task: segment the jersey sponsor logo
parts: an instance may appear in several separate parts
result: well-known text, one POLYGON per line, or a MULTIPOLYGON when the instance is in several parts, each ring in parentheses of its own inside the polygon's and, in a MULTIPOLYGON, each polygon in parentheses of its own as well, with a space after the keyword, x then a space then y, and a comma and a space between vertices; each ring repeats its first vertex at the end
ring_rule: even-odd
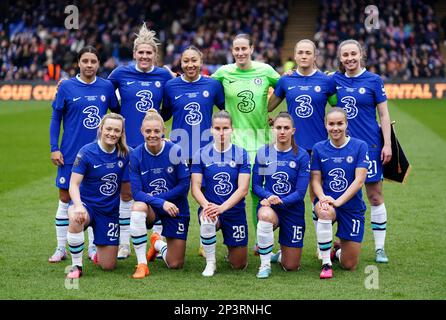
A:
POLYGON ((103 164, 98 164, 100 165, 93 165, 94 169, 101 167, 103 164))
POLYGON ((242 112, 244 113, 248 113, 252 112, 255 108, 255 102, 253 99, 254 95, 252 91, 248 90, 245 90, 238 93, 237 96, 238 97, 242 98, 240 102, 237 105, 237 109, 242 112))
POLYGON ((111 173, 106 175, 101 178, 102 181, 106 182, 100 186, 99 189, 100 193, 106 196, 110 196, 114 194, 118 189, 118 185, 117 181, 118 177, 116 173, 111 173))
POLYGON ((214 186, 214 192, 218 195, 222 196, 226 196, 230 194, 233 190, 233 186, 231 182, 230 181, 230 176, 228 173, 224 172, 220 172, 213 176, 213 180, 218 181, 218 182, 219 183, 214 186))
POLYGON ((83 124, 85 128, 90 129, 95 129, 99 126, 101 119, 99 115, 99 108, 93 105, 86 107, 82 112, 88 116, 83 120, 83 124))
POLYGON ((329 186, 332 191, 337 192, 342 192, 346 190, 348 186, 348 182, 345 178, 345 171, 341 168, 335 168, 331 170, 330 170, 328 174, 329 176, 333 178, 331 182, 330 180, 329 186))
POLYGON ((320 92, 321 91, 321 87, 318 85, 314 87, 314 91, 316 92, 320 92))
POLYGON ((188 113, 185 117, 185 119, 186 123, 192 126, 200 124, 203 118, 203 116, 201 112, 200 111, 200 104, 196 102, 192 102, 187 104, 184 108, 184 110, 188 111, 188 113))
POLYGON ((205 98, 209 97, 209 91, 205 90, 203 91, 203 95, 205 98))
POLYGON ((128 82, 125 84, 130 85, 136 82, 134 81, 127 81, 128 82))
POLYGON ((154 190, 149 193, 151 196, 155 196, 162 193, 168 192, 169 190, 167 187, 167 183, 165 179, 161 178, 158 178, 149 183, 149 186, 154 187, 154 190))
POLYGON ((295 86, 288 86, 288 90, 292 90, 293 89, 297 87, 295 86))
POLYGON ((275 173, 270 177, 276 181, 272 187, 273 192, 279 195, 283 194, 287 194, 289 193, 291 189, 291 185, 288 180, 289 180, 289 175, 285 172, 280 171, 275 173))
POLYGON ((296 96, 295 102, 297 102, 300 104, 296 107, 295 111, 296 115, 301 118, 306 118, 310 117, 313 113, 313 108, 311 104, 312 100, 312 98, 308 95, 301 95, 297 97, 296 96))
POLYGON ((174 99, 176 100, 183 96, 183 94, 182 94, 178 96, 175 96, 174 99))
POLYGON ((136 96, 140 98, 140 100, 135 104, 136 108, 139 112, 146 113, 149 109, 153 108, 153 104, 154 105, 152 100, 153 96, 152 92, 148 90, 141 90, 136 93, 136 96))
POLYGON ((80 97, 76 97, 78 98, 73 98, 73 102, 77 101, 78 100, 82 98, 80 97))
POLYGON ((352 96, 346 96, 342 98, 341 101, 344 105, 342 108, 346 111, 348 120, 349 119, 352 119, 356 117, 358 113, 358 109, 356 106, 356 99, 352 96))

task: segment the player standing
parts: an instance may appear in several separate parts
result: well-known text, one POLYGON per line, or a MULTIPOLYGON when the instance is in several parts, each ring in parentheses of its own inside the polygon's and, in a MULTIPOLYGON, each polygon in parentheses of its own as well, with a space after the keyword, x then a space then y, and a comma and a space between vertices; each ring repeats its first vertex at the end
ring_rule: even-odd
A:
POLYGON ((129 150, 126 143, 123 117, 115 113, 111 113, 104 116, 98 128, 98 140, 82 147, 76 156, 71 175, 69 191, 73 203, 69 208, 69 226, 67 236, 70 251, 72 258, 72 268, 66 278, 76 279, 82 276, 82 256, 84 245, 84 230, 88 225, 93 227, 97 252, 93 260, 106 271, 115 269, 119 240, 119 198, 121 181, 129 179, 128 174, 129 150))
POLYGON ((232 128, 232 120, 230 114, 226 111, 220 111, 212 117, 212 131, 214 142, 210 143, 198 151, 194 156, 192 170, 192 195, 199 204, 200 236, 206 259, 206 268, 201 274, 206 277, 213 276, 216 270, 216 231, 221 228, 224 238, 224 243, 228 248, 228 259, 233 269, 244 269, 247 265, 248 230, 244 200, 248 192, 251 171, 248 153, 243 149, 231 143, 232 128), (202 187, 203 182, 206 186, 203 193, 202 187))
POLYGON ((130 174, 132 194, 135 201, 132 206, 130 229, 133 244, 138 262, 133 278, 140 279, 150 274, 147 262, 153 260, 159 251, 167 266, 172 269, 183 268, 189 222, 189 207, 187 199, 190 182, 190 174, 187 164, 180 159, 181 150, 179 146, 164 139, 165 130, 163 118, 153 109, 149 109, 141 125, 141 132, 144 137, 145 142, 134 149, 130 156, 130 174), (163 227, 162 235, 166 237, 167 243, 161 240, 161 236, 155 232, 150 237, 151 246, 146 257, 147 235, 147 229, 152 227, 153 223, 161 219, 163 227))
MULTIPOLYGON (((126 121, 126 131, 128 145, 133 148, 143 143, 144 139, 140 131, 141 124, 147 111, 152 108, 159 111, 162 103, 164 84, 173 77, 168 70, 156 66, 158 51, 158 43, 155 32, 148 30, 144 22, 134 42, 133 49, 133 56, 135 63, 125 66, 121 66, 117 68, 110 74, 108 78, 119 92, 121 100, 121 113, 124 117, 126 121)), ((129 183, 125 183, 122 187, 121 195, 120 214, 120 246, 118 254, 118 259, 126 259, 130 254, 130 217, 132 202, 131 192, 129 183)), ((158 223, 154 230, 160 234, 162 231, 162 225, 158 223)))
POLYGON ((258 207, 257 240, 261 262, 257 278, 268 278, 271 273, 270 259, 274 243, 274 229, 280 226, 279 241, 281 248, 281 253, 278 259, 285 270, 297 270, 300 266, 305 228, 305 207, 304 200, 310 179, 309 166, 310 157, 304 149, 296 145, 293 136, 295 129, 291 115, 282 111, 274 120, 273 129, 276 139, 274 144, 262 147, 257 154, 253 171, 253 190, 261 200, 258 207))
POLYGON ((320 279, 332 278, 333 274, 331 258, 339 258, 343 268, 354 271, 359 261, 359 256, 364 233, 364 216, 366 209, 361 190, 365 180, 369 163, 367 151, 367 145, 364 141, 347 136, 347 114, 340 108, 334 107, 328 111, 326 118, 326 127, 329 135, 329 139, 318 143, 314 146, 311 164, 311 186, 316 196, 315 203, 315 212, 318 217, 317 238, 322 258, 322 270, 320 274, 320 279), (338 226, 336 236, 341 239, 340 246, 335 244, 333 253, 333 257, 329 257, 333 239, 332 222, 336 219, 338 226))
POLYGON ((363 140, 367 143, 369 150, 370 163, 365 184, 367 195, 371 208, 371 221, 375 243, 376 262, 387 263, 388 259, 384 250, 386 233, 387 215, 383 194, 383 165, 390 161, 392 154, 390 117, 387 104, 387 99, 382 79, 377 75, 367 71, 363 65, 365 54, 360 44, 355 40, 345 40, 338 47, 338 57, 340 61, 340 72, 336 72, 333 76, 336 84, 338 105, 346 111, 349 124, 349 134, 353 137, 363 140), (380 127, 376 119, 376 110, 379 112, 380 127), (382 142, 381 131, 384 138, 382 142))
MULTIPOLYGON (((51 161, 58 167, 56 185, 59 189, 59 203, 55 220, 57 240, 57 247, 55 253, 49 258, 49 262, 54 263, 66 259, 67 230, 69 225, 68 208, 70 200, 69 189, 71 170, 77 153, 82 146, 95 140, 98 127, 102 118, 106 114, 108 109, 119 113, 119 106, 114 91, 113 85, 108 81, 96 76, 99 65, 99 54, 93 46, 86 46, 78 52, 78 64, 80 71, 78 75, 61 83, 52 105, 53 109, 50 126, 51 161), (63 123, 63 133, 61 143, 59 148, 60 124, 63 123)), ((95 251, 93 233, 89 227, 89 257, 93 258, 95 251)))
MULTIPOLYGON (((270 65, 252 60, 252 56, 254 47, 248 34, 239 34, 233 39, 232 48, 232 53, 236 63, 222 66, 211 76, 222 82, 224 88, 225 98, 225 109, 232 115, 234 132, 233 135, 233 143, 245 149, 248 153, 252 162, 258 149, 269 142, 270 138, 270 130, 268 122, 268 114, 267 101, 269 88, 275 86, 280 76, 270 65)), ((257 204, 259 200, 257 196, 252 192, 252 182, 251 185, 251 212, 254 228, 257 224, 257 204)))

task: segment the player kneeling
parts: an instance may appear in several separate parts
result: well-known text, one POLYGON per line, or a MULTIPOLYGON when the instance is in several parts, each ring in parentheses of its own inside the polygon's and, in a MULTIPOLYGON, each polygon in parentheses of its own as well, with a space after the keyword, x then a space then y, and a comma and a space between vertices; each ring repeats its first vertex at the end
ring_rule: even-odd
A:
POLYGON ((122 181, 128 181, 128 166, 129 158, 125 135, 124 120, 122 116, 114 113, 110 113, 104 116, 99 125, 98 132, 98 141, 86 145, 80 149, 73 165, 69 189, 69 193, 73 204, 68 208, 69 222, 67 237, 69 248, 72 258, 72 267, 66 278, 76 279, 82 276, 82 258, 84 246, 84 230, 89 226, 93 227, 94 237, 94 243, 97 247, 97 252, 93 258, 94 263, 100 266, 105 270, 113 270, 116 265, 119 240, 119 217, 120 187, 122 181))

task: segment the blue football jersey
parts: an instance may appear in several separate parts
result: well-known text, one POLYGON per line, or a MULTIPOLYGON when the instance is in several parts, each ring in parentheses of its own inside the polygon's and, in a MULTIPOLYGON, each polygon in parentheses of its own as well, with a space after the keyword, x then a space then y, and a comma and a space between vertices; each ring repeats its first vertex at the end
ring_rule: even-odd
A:
MULTIPOLYGON (((73 164, 77 153, 83 145, 95 141, 97 134, 97 129, 103 116, 106 114, 108 109, 114 112, 119 112, 119 107, 114 88, 110 81, 97 77, 93 83, 88 84, 80 80, 79 76, 63 81, 59 87, 55 99, 52 103, 52 107, 55 112, 62 112, 63 128, 63 133, 60 150, 64 158, 65 164, 73 164)), ((50 133, 51 152, 58 150, 59 128, 51 128, 50 133)))
POLYGON ((153 108, 159 111, 162 103, 164 86, 166 82, 172 78, 171 74, 163 68, 154 66, 152 70, 147 72, 137 71, 135 63, 127 66, 121 66, 117 68, 110 74, 108 78, 119 91, 121 99, 121 113, 126 121, 126 136, 128 145, 134 148, 145 141, 140 131, 142 122, 148 109, 153 108))
POLYGON ((264 145, 257 153, 253 170, 253 191, 261 200, 273 195, 280 197, 286 209, 294 209, 296 213, 305 213, 304 199, 310 178, 310 159, 306 150, 299 146, 296 155, 291 147, 288 151, 280 151, 273 145, 264 145))
POLYGON ((208 144, 213 139, 209 131, 203 134, 204 131, 210 129, 212 120, 213 106, 215 105, 220 109, 224 109, 224 91, 221 82, 217 80, 200 76, 195 82, 187 82, 182 76, 167 82, 164 89, 164 95, 162 111, 163 118, 167 121, 173 114, 172 130, 170 134, 170 138, 172 142, 180 144, 182 150, 188 153, 183 157, 190 160, 198 149, 208 144))
POLYGON ((108 153, 100 147, 99 142, 95 141, 86 145, 79 150, 71 171, 80 174, 84 176, 80 186, 80 193, 82 202, 84 202, 90 207, 108 216, 119 216, 120 192, 122 181, 129 181, 128 166, 129 160, 129 156, 123 157, 118 156, 118 151, 116 148, 112 153, 108 153))
MULTIPOLYGON (((311 165, 311 170, 320 171, 322 179, 322 186, 324 194, 335 199, 339 198, 347 189, 355 179, 355 172, 356 168, 364 168, 368 169, 369 165, 368 152, 367 144, 363 141, 355 138, 352 138, 343 146, 339 148, 333 146, 329 139, 320 142, 315 145, 313 149, 311 165)), ((340 207, 346 210, 365 210, 366 206, 362 198, 362 192, 360 189, 357 194, 340 207)))
POLYGON ((190 171, 186 163, 180 160, 179 154, 181 153, 180 147, 168 141, 164 141, 161 151, 156 155, 151 153, 147 148, 145 143, 138 146, 131 152, 129 168, 132 193, 135 201, 142 201, 152 206, 157 209, 162 210, 163 205, 166 200, 175 204, 180 210, 179 216, 189 217, 189 208, 187 199, 190 182, 190 171))
POLYGON ((377 150, 381 150, 382 144, 380 130, 376 116, 376 105, 387 100, 383 82, 379 76, 364 69, 360 74, 354 77, 349 77, 342 73, 336 72, 333 76, 336 85, 338 106, 342 108, 347 112, 348 122, 348 131, 350 136, 363 140, 367 143, 370 151, 377 150))
POLYGON ((328 97, 336 93, 334 82, 332 78, 319 71, 315 71, 310 75, 304 76, 295 71, 292 75, 285 75, 280 78, 276 86, 274 93, 277 97, 286 98, 287 107, 288 113, 292 115, 296 131, 294 137, 297 144, 307 150, 311 150, 314 144, 322 140, 327 139, 327 132, 324 125, 325 109, 328 97))
MULTIPOLYGON (((233 144, 226 150, 222 152, 217 151, 213 143, 209 143, 195 154, 193 158, 193 162, 191 170, 192 173, 199 173, 203 175, 203 184, 205 185, 204 194, 205 198, 210 202, 220 205, 224 202, 229 199, 232 194, 237 190, 239 174, 242 173, 250 174, 251 170, 248 153, 244 149, 233 144)), ((245 208, 245 200, 243 199, 232 208, 224 213, 226 215, 237 212, 244 212, 245 208)))

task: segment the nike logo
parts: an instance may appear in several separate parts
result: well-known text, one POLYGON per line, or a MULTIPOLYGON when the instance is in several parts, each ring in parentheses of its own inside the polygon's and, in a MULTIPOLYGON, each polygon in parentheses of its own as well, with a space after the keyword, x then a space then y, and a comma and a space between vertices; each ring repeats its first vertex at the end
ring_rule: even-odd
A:
POLYGON ((98 164, 100 165, 94 165, 94 169, 101 167, 103 164, 98 164))
POLYGON ((321 162, 325 162, 329 160, 329 158, 325 158, 327 159, 321 159, 321 162))
POLYGON ((290 87, 289 85, 288 90, 291 90, 295 88, 297 86, 292 86, 290 87))
POLYGON ((298 240, 291 240, 292 243, 298 243, 300 241, 298 240))
POLYGON ((182 95, 183 97, 183 94, 182 94, 178 96, 175 96, 175 100, 179 99, 182 95))
POLYGON ((269 165, 275 162, 276 161, 266 161, 266 163, 264 164, 269 165))
POLYGON ((176 234, 181 235, 185 233, 183 232, 181 232, 177 231, 176 234))
POLYGON ((116 241, 118 239, 116 238, 109 238, 109 241, 116 241))
POLYGON ((336 89, 338 90, 343 87, 341 86, 336 86, 336 89))
POLYGON ((236 242, 239 242, 244 240, 244 238, 242 239, 235 239, 236 242))
POLYGON ((127 81, 127 85, 131 85, 132 84, 136 82, 134 81, 127 81))
POLYGON ((206 167, 208 167, 212 165, 212 163, 208 164, 205 164, 206 167))
POLYGON ((82 98, 80 97, 76 97, 78 98, 73 98, 73 102, 77 101, 78 100, 82 98))
POLYGON ((238 80, 229 80, 229 83, 233 83, 237 81, 238 80))
POLYGON ((141 175, 144 175, 150 171, 148 170, 146 171, 141 172, 141 175))
POLYGON ((357 234, 350 233, 350 236, 355 237, 359 235, 357 234))

